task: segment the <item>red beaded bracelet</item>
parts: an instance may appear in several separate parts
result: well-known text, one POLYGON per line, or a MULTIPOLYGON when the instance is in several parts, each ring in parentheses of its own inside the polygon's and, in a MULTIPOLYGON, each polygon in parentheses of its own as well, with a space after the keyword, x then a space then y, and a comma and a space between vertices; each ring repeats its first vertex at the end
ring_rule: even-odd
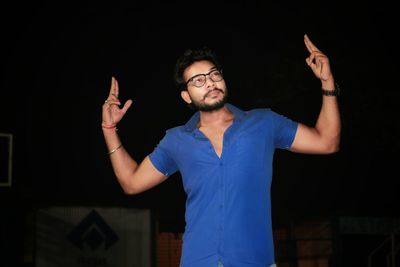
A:
POLYGON ((104 123, 102 123, 102 128, 109 129, 111 129, 116 128, 116 124, 114 123, 109 125, 104 123))

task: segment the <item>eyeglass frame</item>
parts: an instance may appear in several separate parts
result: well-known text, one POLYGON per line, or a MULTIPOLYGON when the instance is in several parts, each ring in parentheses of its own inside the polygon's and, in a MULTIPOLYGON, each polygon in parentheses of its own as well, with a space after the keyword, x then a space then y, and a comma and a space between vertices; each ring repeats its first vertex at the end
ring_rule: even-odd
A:
POLYGON ((214 82, 218 82, 223 80, 223 73, 222 69, 214 68, 207 73, 203 74, 199 74, 195 75, 188 79, 188 80, 185 84, 186 88, 189 83, 189 82, 193 81, 193 79, 199 76, 204 76, 205 78, 204 82, 201 86, 197 86, 193 84, 194 87, 198 88, 203 87, 207 80, 207 76, 209 76, 210 80, 214 82), (220 73, 220 74, 222 78, 221 80, 215 81, 211 78, 210 73, 217 71, 220 73))

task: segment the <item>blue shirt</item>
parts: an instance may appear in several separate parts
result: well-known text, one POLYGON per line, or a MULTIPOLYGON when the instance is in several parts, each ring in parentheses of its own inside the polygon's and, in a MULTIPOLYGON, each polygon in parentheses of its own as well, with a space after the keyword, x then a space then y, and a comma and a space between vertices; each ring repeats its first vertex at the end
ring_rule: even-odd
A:
POLYGON ((186 224, 183 240, 181 267, 200 267, 217 266, 219 260, 226 267, 265 267, 274 263, 274 252, 271 217, 270 189, 272 178, 273 155, 276 148, 289 149, 294 139, 297 128, 297 123, 266 108, 243 111, 228 103, 227 108, 234 114, 235 118, 233 122, 224 133, 222 155, 218 157, 210 141, 196 126, 199 120, 199 112, 195 113, 189 121, 184 125, 167 130, 164 137, 149 156, 151 161, 158 170, 168 176, 180 170, 183 181, 183 186, 187 196, 185 218, 186 224))

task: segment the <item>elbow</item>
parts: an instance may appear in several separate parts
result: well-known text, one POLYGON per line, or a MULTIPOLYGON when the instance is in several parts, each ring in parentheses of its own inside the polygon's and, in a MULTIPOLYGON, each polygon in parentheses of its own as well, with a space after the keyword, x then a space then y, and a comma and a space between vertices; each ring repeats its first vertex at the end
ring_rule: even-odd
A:
POLYGON ((340 137, 336 138, 330 142, 327 143, 324 149, 325 154, 333 154, 339 152, 340 148, 340 137))
POLYGON ((127 195, 134 195, 139 193, 138 190, 137 190, 130 188, 123 187, 123 192, 127 195))
POLYGON ((140 193, 141 192, 143 191, 141 190, 140 190, 134 187, 130 186, 131 187, 125 186, 122 187, 124 193, 127 195, 135 195, 140 193))
POLYGON ((134 195, 136 194, 136 190, 127 184, 122 184, 121 182, 121 186, 124 194, 127 195, 134 195))
POLYGON ((339 152, 340 148, 340 146, 338 145, 334 145, 330 147, 326 150, 326 154, 333 154, 339 152))
POLYGON ((125 178, 117 176, 121 187, 123 191, 126 195, 134 195, 139 193, 143 191, 144 190, 140 190, 140 188, 134 183, 134 179, 131 177, 125 177, 125 178))

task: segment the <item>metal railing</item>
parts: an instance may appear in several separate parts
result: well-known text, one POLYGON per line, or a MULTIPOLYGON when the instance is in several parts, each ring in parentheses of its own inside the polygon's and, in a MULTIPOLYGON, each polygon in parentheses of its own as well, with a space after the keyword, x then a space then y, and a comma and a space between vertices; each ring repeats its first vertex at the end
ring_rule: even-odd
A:
MULTIPOLYGON (((386 263, 386 267, 396 267, 396 257, 400 250, 400 246, 399 245, 396 249, 396 238, 395 234, 391 234, 391 235, 387 237, 384 241, 371 252, 368 257, 368 267, 373 267, 373 258, 379 253, 384 253, 385 255, 386 263), (390 241, 390 246, 389 244, 390 241)), ((383 266, 381 261, 378 266, 380 267, 383 266)))

